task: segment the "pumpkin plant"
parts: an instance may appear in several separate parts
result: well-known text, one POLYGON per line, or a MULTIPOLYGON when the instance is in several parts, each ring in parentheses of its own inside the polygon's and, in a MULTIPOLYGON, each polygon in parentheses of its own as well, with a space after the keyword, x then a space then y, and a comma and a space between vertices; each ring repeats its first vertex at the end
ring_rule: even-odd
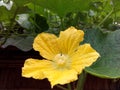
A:
MULTIPOLYGON (((26 60, 23 68, 22 69, 22 76, 27 77, 32 77, 36 79, 42 79, 47 78, 50 82, 52 88, 54 85, 61 84, 57 87, 63 88, 61 89, 68 90, 61 86, 62 85, 77 80, 78 83, 75 89, 78 90, 82 90, 84 81, 87 73, 97 76, 101 78, 119 79, 120 77, 120 46, 120 9, 119 4, 120 6, 120 1, 118 0, 60 0, 0 0, 0 47, 4 48, 11 45, 15 46, 21 50, 25 51, 29 51, 33 48, 37 51, 39 51, 41 56, 45 57, 45 60, 38 60, 30 59, 26 60), (62 72, 59 76, 59 79, 55 77, 62 72)), ((69 83, 68 88, 70 90, 70 84, 69 83)))

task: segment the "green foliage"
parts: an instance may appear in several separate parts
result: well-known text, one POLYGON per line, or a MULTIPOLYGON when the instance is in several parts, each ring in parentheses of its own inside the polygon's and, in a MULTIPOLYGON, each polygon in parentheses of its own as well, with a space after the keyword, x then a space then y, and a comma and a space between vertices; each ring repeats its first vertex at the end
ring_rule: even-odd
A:
POLYGON ((9 45, 15 46, 23 51, 28 51, 32 49, 32 45, 34 38, 33 36, 23 37, 19 36, 15 37, 17 36, 13 36, 12 38, 8 38, 6 41, 6 42, 2 47, 4 48, 8 46, 9 45))
POLYGON ((13 1, 17 6, 18 7, 22 7, 26 4, 31 2, 33 0, 13 0, 13 1))
POLYGON ((40 5, 40 6, 49 10, 57 14, 58 16, 63 17, 68 13, 71 12, 82 11, 88 9, 88 4, 89 4, 91 0, 84 0, 86 1, 82 0, 48 0, 50 1, 46 0, 36 0, 36 2, 33 1, 33 3, 40 5))
POLYGON ((32 3, 29 3, 25 5, 30 9, 31 9, 31 13, 36 13, 41 15, 47 18, 47 13, 46 15, 45 9, 38 5, 36 5, 32 3))
POLYGON ((46 18, 37 14, 33 15, 35 16, 31 16, 31 20, 30 20, 33 25, 34 25, 33 29, 35 30, 35 33, 40 33, 46 30, 48 30, 49 27, 47 23, 46 18))
POLYGON ((9 10, 8 11, 5 7, 1 6, 0 9, 0 21, 8 21, 12 18, 14 14, 12 13, 15 13, 15 9, 12 9, 12 11, 10 13, 9 10))
POLYGON ((93 47, 99 52, 101 56, 92 66, 85 69, 88 73, 101 77, 106 78, 120 78, 120 54, 119 56, 120 50, 120 30, 117 30, 113 32, 104 33, 98 29, 94 30, 87 30, 85 33, 85 41, 83 42, 88 43, 90 43, 92 46, 93 47))

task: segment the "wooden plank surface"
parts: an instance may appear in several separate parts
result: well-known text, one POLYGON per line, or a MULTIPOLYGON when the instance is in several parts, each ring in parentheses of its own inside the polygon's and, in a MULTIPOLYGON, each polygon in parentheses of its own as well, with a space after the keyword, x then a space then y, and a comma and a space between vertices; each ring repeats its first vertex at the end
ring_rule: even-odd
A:
MULTIPOLYGON (((23 52, 13 47, 12 48, 12 49, 8 47, 9 48, 4 49, 0 49, 0 90, 51 90, 50 87, 50 85, 47 79, 41 80, 37 80, 30 78, 31 79, 21 77, 21 67, 22 67, 25 60, 26 59, 31 57, 34 58, 39 58, 39 59, 43 57, 40 57, 38 52, 36 52, 33 50, 32 50, 28 52, 23 52)), ((103 79, 90 75, 88 75, 85 83, 84 90, 120 90, 120 80, 114 81, 115 80, 103 79)), ((56 87, 55 86, 53 90, 61 90, 56 87)))

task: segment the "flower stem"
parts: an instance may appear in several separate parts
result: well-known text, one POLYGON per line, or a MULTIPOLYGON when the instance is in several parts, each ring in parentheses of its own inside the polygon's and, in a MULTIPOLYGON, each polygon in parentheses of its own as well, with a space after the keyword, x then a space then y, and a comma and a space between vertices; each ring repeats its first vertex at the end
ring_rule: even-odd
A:
POLYGON ((58 85, 57 86, 57 87, 62 89, 63 90, 68 90, 68 89, 62 86, 58 85))
POLYGON ((67 84, 68 88, 68 90, 72 90, 71 87, 71 85, 69 84, 67 84))
POLYGON ((77 86, 75 90, 83 90, 85 81, 86 79, 86 72, 83 71, 83 72, 79 77, 77 84, 77 86))
POLYGON ((60 18, 61 22, 61 26, 60 29, 63 30, 64 30, 65 27, 64 22, 64 18, 62 17, 60 18))

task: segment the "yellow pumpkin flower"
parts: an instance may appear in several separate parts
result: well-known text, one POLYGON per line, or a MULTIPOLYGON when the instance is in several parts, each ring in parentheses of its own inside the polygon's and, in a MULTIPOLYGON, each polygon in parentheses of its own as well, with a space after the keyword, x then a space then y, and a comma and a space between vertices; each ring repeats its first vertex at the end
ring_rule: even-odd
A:
POLYGON ((100 56, 98 52, 91 47, 90 44, 87 44, 79 45, 82 40, 83 42, 84 33, 82 30, 78 30, 72 26, 64 31, 61 31, 59 37, 55 36, 54 34, 46 33, 40 33, 35 39, 33 44, 33 48, 37 51, 39 51, 40 55, 44 57, 46 59, 42 60, 34 59, 30 58, 25 61, 24 66, 22 69, 22 76, 25 77, 29 78, 32 77, 36 79, 43 79, 48 78, 51 84, 51 87, 55 86, 53 85, 61 84, 61 85, 69 83, 78 79, 78 75, 81 73, 84 68, 89 66, 93 64, 92 63, 96 61, 99 56, 100 56))

